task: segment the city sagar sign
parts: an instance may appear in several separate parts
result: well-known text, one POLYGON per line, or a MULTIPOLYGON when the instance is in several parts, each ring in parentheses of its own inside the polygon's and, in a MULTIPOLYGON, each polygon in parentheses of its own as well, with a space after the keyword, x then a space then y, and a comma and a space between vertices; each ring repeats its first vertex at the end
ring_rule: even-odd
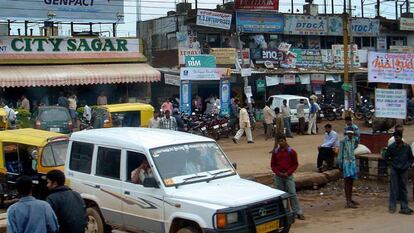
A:
MULTIPOLYGON (((64 38, 54 37, 50 38, 42 37, 14 37, 0 36, 0 64, 8 63, 11 60, 18 62, 15 60, 41 59, 39 60, 46 59, 61 60, 70 59, 126 59, 125 60, 143 58, 141 52, 141 43, 139 39, 135 38, 64 38)), ((47 61, 47 63, 54 62, 52 61, 47 61)))
POLYGON ((235 0, 235 7, 236 9, 251 10, 271 10, 278 11, 279 9, 279 0, 235 0))
POLYGON ((45 20, 53 14, 53 20, 92 22, 123 22, 124 5, 124 0, 0 0, 0 19, 5 19, 45 20))

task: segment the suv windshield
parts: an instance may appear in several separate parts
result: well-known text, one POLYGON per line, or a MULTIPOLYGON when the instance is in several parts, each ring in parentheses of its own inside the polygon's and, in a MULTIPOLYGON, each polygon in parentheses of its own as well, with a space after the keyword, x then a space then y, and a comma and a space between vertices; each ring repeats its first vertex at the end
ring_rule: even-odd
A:
MULTIPOLYGON (((296 109, 297 107, 298 102, 299 104, 300 99, 290 99, 289 101, 289 105, 290 109, 296 109)), ((307 100, 305 99, 304 98, 305 109, 309 109, 309 105, 307 100)))
POLYGON ((222 151, 217 145, 216 143, 196 143, 192 144, 186 144, 164 147, 151 150, 151 154, 158 171, 165 185, 168 186, 178 185, 187 181, 192 182, 201 181, 201 178, 213 179, 222 175, 235 174, 232 166, 222 151))

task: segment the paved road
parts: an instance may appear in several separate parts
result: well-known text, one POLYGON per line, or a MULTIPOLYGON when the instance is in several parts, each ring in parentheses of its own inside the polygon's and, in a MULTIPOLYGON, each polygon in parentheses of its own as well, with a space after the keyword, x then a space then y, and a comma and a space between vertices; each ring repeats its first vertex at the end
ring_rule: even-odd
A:
MULTIPOLYGON (((270 155, 268 152, 273 148, 274 142, 273 140, 265 141, 262 127, 256 127, 254 134, 255 144, 247 144, 246 139, 243 137, 239 144, 235 145, 230 139, 221 139, 219 142, 225 152, 233 162, 236 162, 238 166, 238 172, 243 175, 247 175, 261 173, 266 173, 271 172, 270 167, 270 155)), ((311 171, 315 170, 317 154, 317 146, 323 142, 323 135, 321 131, 319 135, 314 135, 296 136, 292 139, 288 139, 289 144, 298 152, 298 157, 300 165, 299 171, 311 171)), ((414 126, 405 126, 405 134, 404 138, 410 143, 414 141, 414 126)), ((333 121, 335 122, 330 122, 335 130, 342 135, 343 133, 343 121, 333 121)), ((321 128, 328 122, 324 122, 318 125, 321 128)))

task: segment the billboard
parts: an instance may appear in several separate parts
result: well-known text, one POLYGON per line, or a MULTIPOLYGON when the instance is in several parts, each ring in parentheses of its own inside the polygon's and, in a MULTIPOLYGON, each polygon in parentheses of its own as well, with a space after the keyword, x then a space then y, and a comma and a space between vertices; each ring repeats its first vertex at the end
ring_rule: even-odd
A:
POLYGON ((326 17, 318 16, 293 15, 285 15, 285 24, 284 33, 294 35, 328 35, 328 21, 326 17))
POLYGON ((354 36, 358 36, 375 37, 379 35, 380 31, 379 32, 380 23, 378 19, 357 18, 353 19, 352 19, 351 23, 352 27, 352 35, 354 36))
POLYGON ((38 20, 46 20, 50 18, 54 20, 81 22, 123 22, 123 17, 119 17, 124 14, 124 0, 17 0, 0 0, 0 19, 15 19, 38 20))
POLYGON ((375 116, 379 118, 389 118, 402 119, 406 119, 407 113, 407 94, 406 90, 402 89, 380 89, 376 88, 375 91, 375 116))
POLYGON ((235 7, 236 9, 251 10, 271 10, 278 11, 279 9, 279 0, 235 0, 235 7))
POLYGON ((251 33, 283 33, 284 27, 284 19, 283 15, 278 14, 269 12, 268 13, 264 12, 236 12, 236 24, 238 32, 251 33))
POLYGON ((373 52, 369 52, 368 59, 368 78, 369 82, 384 83, 414 84, 414 54, 381 53, 373 52))
POLYGON ((228 14, 219 12, 204 10, 198 10, 197 13, 197 19, 196 24, 200 26, 202 26, 216 28, 229 30, 231 27, 232 18, 232 14, 228 14))

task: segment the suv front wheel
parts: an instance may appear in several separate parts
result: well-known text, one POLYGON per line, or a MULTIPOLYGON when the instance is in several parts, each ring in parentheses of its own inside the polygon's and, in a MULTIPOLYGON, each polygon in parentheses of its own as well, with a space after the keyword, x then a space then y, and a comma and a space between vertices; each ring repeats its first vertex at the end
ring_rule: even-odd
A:
POLYGON ((101 215, 98 210, 94 207, 89 207, 86 209, 87 219, 87 226, 85 230, 85 233, 104 233, 105 231, 105 226, 102 218, 101 215))
POLYGON ((176 233, 200 233, 198 230, 192 227, 184 227, 186 228, 182 228, 176 233))

